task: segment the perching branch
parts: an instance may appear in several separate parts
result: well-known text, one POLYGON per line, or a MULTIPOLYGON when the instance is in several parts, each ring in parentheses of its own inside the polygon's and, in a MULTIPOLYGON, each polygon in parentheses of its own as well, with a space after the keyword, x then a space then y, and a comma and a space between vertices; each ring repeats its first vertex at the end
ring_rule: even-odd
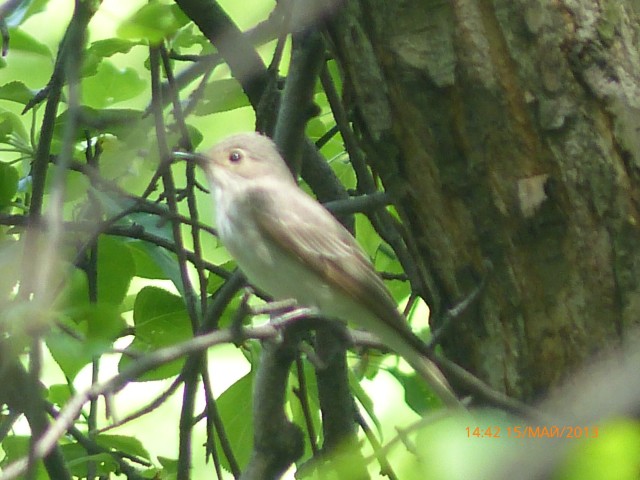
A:
MULTIPOLYGON (((294 33, 292 37, 292 54, 291 63, 280 104, 273 138, 284 158, 288 163, 291 170, 295 173, 301 171, 301 154, 305 137, 304 133, 307 122, 312 117, 314 106, 313 102, 314 88, 323 62, 324 46, 320 33, 314 29, 294 33)), ((299 2, 294 2, 294 8, 300 8, 299 2)))
POLYGON ((254 386, 253 409, 254 434, 252 455, 246 468, 241 475, 240 480, 266 480, 277 479, 303 454, 304 446, 303 434, 298 426, 288 420, 285 413, 286 393, 290 367, 297 353, 298 337, 285 335, 283 341, 266 341, 262 343, 263 348, 254 386))

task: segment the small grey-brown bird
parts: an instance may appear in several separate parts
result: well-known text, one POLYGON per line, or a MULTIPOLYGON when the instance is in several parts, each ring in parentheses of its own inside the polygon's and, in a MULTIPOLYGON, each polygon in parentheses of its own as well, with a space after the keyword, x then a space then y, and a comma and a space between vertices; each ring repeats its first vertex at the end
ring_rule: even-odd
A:
POLYGON ((424 345, 413 333, 397 308, 394 300, 368 258, 354 238, 321 204, 301 190, 275 145, 268 137, 255 133, 241 133, 225 138, 206 153, 191 155, 205 172, 215 200, 217 229, 221 240, 250 282, 277 300, 294 300, 301 306, 314 308, 327 317, 353 322, 379 337, 382 342, 406 360, 428 383, 435 392, 447 405, 459 407, 460 403, 437 366, 422 353, 424 345))

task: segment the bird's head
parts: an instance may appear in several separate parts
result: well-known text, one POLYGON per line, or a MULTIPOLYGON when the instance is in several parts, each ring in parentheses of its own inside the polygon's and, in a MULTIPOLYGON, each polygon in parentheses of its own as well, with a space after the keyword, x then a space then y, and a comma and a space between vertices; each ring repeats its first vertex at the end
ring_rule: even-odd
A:
POLYGON ((195 161, 204 171, 209 181, 217 185, 229 179, 243 180, 276 178, 280 180, 295 182, 291 173, 273 141, 269 138, 258 133, 252 132, 232 135, 224 139, 204 153, 188 153, 176 154, 177 157, 195 161))

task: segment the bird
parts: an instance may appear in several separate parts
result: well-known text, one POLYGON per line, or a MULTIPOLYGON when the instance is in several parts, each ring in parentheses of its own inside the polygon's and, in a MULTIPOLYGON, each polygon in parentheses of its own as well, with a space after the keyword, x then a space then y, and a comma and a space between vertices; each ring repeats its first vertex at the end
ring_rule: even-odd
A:
POLYGON ((301 189, 273 141, 260 133, 247 132, 228 136, 207 151, 188 155, 204 172, 214 200, 217 231, 220 239, 250 283, 276 300, 295 301, 298 306, 316 309, 322 316, 357 325, 378 337, 384 345, 405 359, 447 406, 460 407, 460 402, 442 373, 426 354, 425 345, 411 330, 403 315, 398 311, 395 301, 371 262, 354 237, 324 206, 301 189))

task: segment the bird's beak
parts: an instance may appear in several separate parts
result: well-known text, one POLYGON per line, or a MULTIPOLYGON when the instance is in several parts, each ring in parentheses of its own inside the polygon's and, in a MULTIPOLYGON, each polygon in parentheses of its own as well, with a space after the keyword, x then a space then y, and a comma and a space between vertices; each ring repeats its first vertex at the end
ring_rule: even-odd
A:
POLYGON ((185 160, 190 162, 194 162, 197 166, 203 166, 206 160, 205 156, 199 153, 193 152, 173 152, 174 158, 181 160, 185 160))

